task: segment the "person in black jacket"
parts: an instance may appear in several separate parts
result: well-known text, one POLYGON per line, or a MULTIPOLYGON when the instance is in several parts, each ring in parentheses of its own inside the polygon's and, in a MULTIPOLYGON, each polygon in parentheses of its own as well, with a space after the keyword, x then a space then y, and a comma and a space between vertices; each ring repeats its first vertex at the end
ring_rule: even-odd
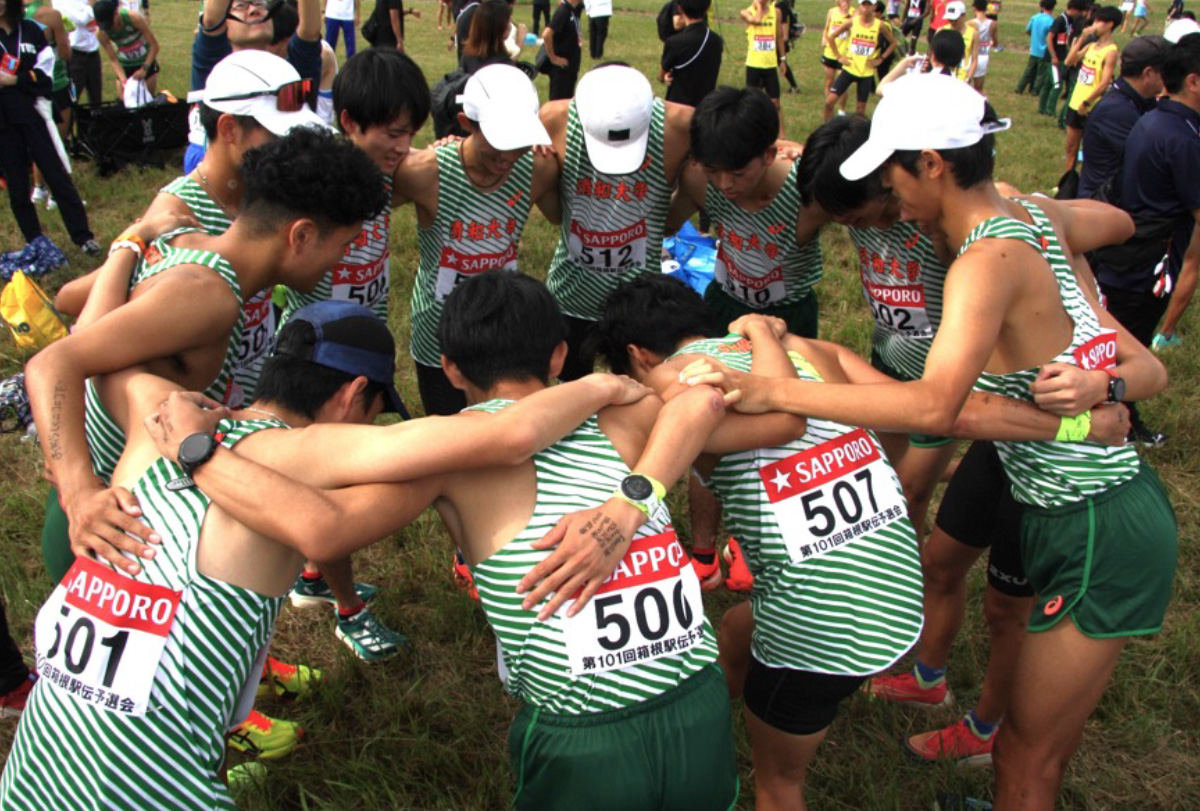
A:
POLYGON ((31 159, 38 167, 59 204, 61 215, 73 242, 89 255, 98 255, 101 249, 93 237, 82 202, 55 148, 45 122, 35 107, 37 97, 49 97, 54 55, 38 23, 24 19, 21 0, 0 0, 0 165, 8 182, 10 207, 28 245, 25 249, 5 257, 5 266, 19 267, 33 265, 42 271, 65 262, 65 258, 43 233, 34 204, 30 200, 30 179, 31 159))
POLYGON ((561 0, 549 24, 543 32, 544 47, 551 64, 549 96, 550 101, 573 97, 582 57, 580 27, 580 11, 583 0, 561 0))

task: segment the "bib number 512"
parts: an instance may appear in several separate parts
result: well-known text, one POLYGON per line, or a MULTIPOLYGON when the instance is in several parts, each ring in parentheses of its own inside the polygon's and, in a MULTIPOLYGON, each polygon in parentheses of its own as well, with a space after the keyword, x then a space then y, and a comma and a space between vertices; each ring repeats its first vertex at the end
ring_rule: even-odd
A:
MULTIPOLYGON (((664 638, 671 626, 671 610, 680 627, 690 628, 695 615, 684 593, 682 580, 677 580, 672 591, 671 606, 661 590, 652 587, 642 589, 633 596, 633 618, 638 630, 645 639, 652 642, 664 638)), ((605 650, 612 651, 623 649, 630 641, 632 630, 629 620, 622 611, 625 595, 619 593, 593 599, 597 628, 606 633, 596 640, 605 650)))

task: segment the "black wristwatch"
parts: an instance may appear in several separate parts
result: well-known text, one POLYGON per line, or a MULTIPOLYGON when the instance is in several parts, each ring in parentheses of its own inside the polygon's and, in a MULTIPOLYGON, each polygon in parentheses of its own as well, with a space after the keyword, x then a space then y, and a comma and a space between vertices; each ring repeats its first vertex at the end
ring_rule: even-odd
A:
POLYGON ((1107 403, 1116 403, 1124 401, 1126 392, 1126 382, 1120 377, 1112 375, 1109 380, 1107 398, 1107 403))
POLYGON ((184 439, 180 445, 177 457, 177 462, 184 472, 189 475, 213 456, 218 444, 211 434, 201 432, 191 434, 184 439))

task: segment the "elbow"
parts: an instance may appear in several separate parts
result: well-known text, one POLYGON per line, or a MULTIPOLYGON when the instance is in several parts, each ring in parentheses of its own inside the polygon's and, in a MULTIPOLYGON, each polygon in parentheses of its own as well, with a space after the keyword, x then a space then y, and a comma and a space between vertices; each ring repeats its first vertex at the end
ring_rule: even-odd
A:
POLYGON ((511 427, 506 431, 503 440, 495 444, 500 457, 496 459, 497 464, 505 466, 515 466, 523 463, 532 457, 542 448, 539 442, 539 433, 535 426, 526 421, 511 427))
POLYGON ((953 436, 957 437, 966 436, 974 421, 970 413, 971 409, 960 404, 956 405, 939 403, 919 412, 917 418, 917 433, 922 433, 938 436, 953 436))
POLYGON ((1146 396, 1149 397, 1160 393, 1166 389, 1169 381, 1169 377, 1168 372, 1164 364, 1159 360, 1157 356, 1151 356, 1153 364, 1149 378, 1149 389, 1146 396))

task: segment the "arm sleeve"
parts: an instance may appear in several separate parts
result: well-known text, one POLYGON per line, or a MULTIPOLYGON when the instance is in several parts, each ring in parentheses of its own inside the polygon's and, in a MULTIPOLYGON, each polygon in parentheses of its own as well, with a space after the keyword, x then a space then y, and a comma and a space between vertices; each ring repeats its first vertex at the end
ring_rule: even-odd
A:
POLYGON ((1182 209, 1192 211, 1200 207, 1200 173, 1200 140, 1192 138, 1186 141, 1178 141, 1173 151, 1171 165, 1175 170, 1172 176, 1182 209))
POLYGON ((231 53, 231 47, 227 34, 223 31, 215 35, 206 34, 198 29, 193 40, 192 49, 191 90, 203 90, 208 77, 216 63, 231 53))
POLYGON ((310 41, 303 40, 297 34, 293 34, 288 44, 288 60, 295 68, 302 78, 310 80, 313 87, 319 87, 321 72, 321 39, 310 41))
POLYGON ((17 75, 17 87, 32 96, 49 96, 52 84, 51 78, 55 56, 53 50, 49 46, 40 26, 36 24, 26 25, 22 22, 22 39, 36 49, 35 63, 27 70, 20 70, 17 75))
POLYGON ((673 68, 677 61, 677 47, 673 37, 664 43, 661 61, 661 67, 663 71, 669 72, 673 68))

